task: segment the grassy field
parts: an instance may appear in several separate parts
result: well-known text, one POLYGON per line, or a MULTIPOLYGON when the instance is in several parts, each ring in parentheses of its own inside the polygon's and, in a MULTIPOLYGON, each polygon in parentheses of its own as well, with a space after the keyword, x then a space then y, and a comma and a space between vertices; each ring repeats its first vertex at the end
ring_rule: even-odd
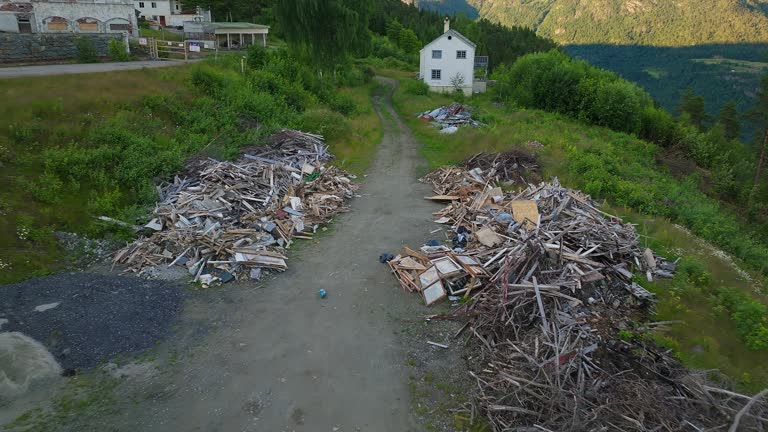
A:
MULTIPOLYGON (((199 151, 213 157, 232 157, 240 146, 252 144, 257 137, 242 129, 231 116, 238 108, 225 112, 222 103, 205 97, 191 83, 191 75, 196 66, 180 67, 94 74, 0 80, 0 98, 14 103, 0 106, 0 256, 0 283, 8 283, 62 269, 75 256, 66 254, 55 239, 55 231, 73 232, 91 237, 107 236, 118 241, 128 240, 130 233, 118 232, 95 219, 99 214, 115 217, 134 223, 144 218, 153 199, 152 184, 175 172, 185 159, 199 151)), ((329 137, 328 144, 337 156, 336 163, 356 174, 363 173, 382 135, 381 126, 370 99, 378 84, 371 83, 362 86, 337 89, 341 93, 355 102, 355 113, 336 117, 339 132, 329 137)), ((301 116, 288 113, 281 118, 292 119, 282 125, 276 117, 268 128, 301 127, 301 116)), ((263 95, 260 103, 271 104, 263 95)))
MULTIPOLYGON (((484 128, 464 128, 454 135, 440 135, 433 126, 416 118, 415 114, 452 102, 452 98, 442 95, 415 96, 406 93, 401 86, 394 96, 395 106, 424 146, 422 150, 430 169, 457 162, 474 153, 482 151, 501 151, 516 147, 538 153, 545 177, 557 176, 565 185, 576 188, 595 187, 581 174, 579 164, 583 155, 606 152, 612 154, 618 147, 618 163, 627 167, 623 181, 643 184, 652 181, 673 182, 677 181, 655 162, 658 149, 653 145, 607 129, 589 126, 557 115, 536 111, 508 109, 494 105, 487 95, 475 96, 468 101, 476 110, 475 117, 489 125, 484 128), (544 144, 544 149, 534 150, 524 144, 535 140, 544 144)), ((728 313, 717 307, 716 290, 722 287, 734 288, 750 294, 759 301, 767 302, 762 290, 760 271, 743 271, 743 263, 724 259, 723 254, 667 219, 645 216, 635 210, 611 206, 616 200, 606 200, 603 204, 631 222, 636 223, 646 243, 670 258, 684 257, 691 266, 701 266, 707 273, 707 283, 704 287, 682 276, 671 282, 648 286, 659 295, 658 320, 679 320, 683 323, 671 326, 670 333, 657 335, 661 342, 677 349, 682 360, 691 366, 708 369, 719 369, 736 381, 737 387, 750 391, 759 389, 768 384, 768 366, 764 361, 766 350, 748 350, 728 313)), ((391 71, 381 71, 404 82, 409 79, 407 74, 391 71)))
POLYGON ((0 260, 6 267, 0 266, 0 283, 13 281, 48 272, 57 268, 63 253, 53 239, 52 231, 57 230, 85 232, 94 218, 89 213, 87 188, 80 189, 62 188, 44 203, 34 196, 45 193, 45 188, 50 186, 45 179, 42 154, 47 148, 64 146, 84 139, 90 129, 97 126, 123 109, 138 104, 144 96, 158 94, 177 94, 181 97, 190 97, 183 84, 189 73, 187 66, 167 69, 154 69, 94 74, 0 80, 0 98, 14 103, 0 105, 0 161, 4 165, 0 175, 0 213, 0 260), (87 86, 80 85, 85 81, 89 82, 87 86))

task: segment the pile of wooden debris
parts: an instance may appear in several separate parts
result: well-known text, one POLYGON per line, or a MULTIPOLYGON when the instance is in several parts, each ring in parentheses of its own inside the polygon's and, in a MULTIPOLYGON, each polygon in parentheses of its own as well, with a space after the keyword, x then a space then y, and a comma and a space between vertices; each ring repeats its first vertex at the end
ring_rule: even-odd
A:
POLYGON ((227 281, 245 276, 258 279, 262 269, 283 270, 287 268, 285 252, 295 238, 310 239, 320 224, 347 210, 346 201, 353 196, 358 187, 350 180, 351 176, 337 167, 323 163, 332 157, 320 136, 293 130, 284 130, 270 138, 268 146, 252 147, 236 162, 224 162, 211 159, 197 160, 187 171, 191 177, 176 177, 174 182, 159 186, 160 201, 153 212, 153 219, 144 227, 154 232, 150 236, 140 238, 117 253, 114 262, 127 266, 128 271, 141 273, 145 269, 164 264, 185 266, 197 281, 209 284, 217 280, 227 281))
POLYGON ((465 326, 481 354, 473 356, 473 375, 479 388, 467 410, 472 418, 483 414, 495 431, 628 430, 699 430, 728 427, 728 421, 747 430, 763 430, 768 424, 768 402, 709 385, 704 376, 690 373, 668 352, 648 343, 642 332, 667 323, 638 324, 651 316, 655 296, 632 280, 636 271, 648 278, 673 276, 676 265, 641 247, 635 227, 600 209, 587 195, 561 186, 557 180, 536 185, 525 184, 525 172, 534 171, 528 162, 517 162, 519 173, 501 175, 496 162, 509 159, 499 154, 470 158, 463 168, 444 168, 425 177, 438 195, 427 198, 451 203, 435 214, 437 223, 449 225, 446 244, 431 244, 418 250, 408 249, 388 262, 404 290, 420 293, 428 305, 448 295, 468 300, 450 314, 433 317, 470 319, 465 326), (518 192, 506 191, 498 184, 505 181, 523 186, 518 192))
POLYGON ((472 109, 467 105, 455 102, 454 103, 421 113, 418 117, 423 120, 431 122, 441 128, 441 132, 450 134, 456 132, 460 126, 466 126, 477 127, 484 126, 484 124, 472 118, 472 109))

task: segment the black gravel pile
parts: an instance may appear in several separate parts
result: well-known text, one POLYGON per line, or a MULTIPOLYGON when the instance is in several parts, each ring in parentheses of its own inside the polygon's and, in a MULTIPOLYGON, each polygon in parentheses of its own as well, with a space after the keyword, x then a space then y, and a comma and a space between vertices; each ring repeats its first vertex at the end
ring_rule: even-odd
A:
POLYGON ((169 327, 181 309, 183 292, 179 286, 168 282, 152 281, 137 278, 83 273, 72 273, 35 278, 16 284, 0 286, 0 319, 8 319, 0 331, 16 331, 21 332, 43 343, 65 369, 79 369, 92 367, 109 360, 118 354, 135 352, 152 347, 156 341, 168 333, 169 327))

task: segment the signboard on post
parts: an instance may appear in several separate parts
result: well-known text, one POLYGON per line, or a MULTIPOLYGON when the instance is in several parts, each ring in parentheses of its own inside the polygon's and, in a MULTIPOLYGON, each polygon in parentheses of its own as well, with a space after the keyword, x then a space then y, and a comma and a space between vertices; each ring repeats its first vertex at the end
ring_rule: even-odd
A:
POLYGON ((189 51, 192 52, 201 52, 201 43, 197 42, 190 42, 189 45, 189 51))
POLYGON ((139 45, 145 46, 148 45, 148 41, 147 38, 139 38, 139 45))

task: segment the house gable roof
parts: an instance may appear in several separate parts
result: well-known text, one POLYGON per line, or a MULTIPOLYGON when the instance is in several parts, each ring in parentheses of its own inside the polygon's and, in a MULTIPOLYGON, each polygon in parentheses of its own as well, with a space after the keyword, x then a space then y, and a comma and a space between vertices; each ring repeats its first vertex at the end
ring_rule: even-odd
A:
POLYGON ((453 36, 462 41, 473 48, 476 48, 476 44, 457 31, 452 29, 450 29, 423 47, 422 50, 426 49, 428 47, 437 41, 446 36, 453 36))

